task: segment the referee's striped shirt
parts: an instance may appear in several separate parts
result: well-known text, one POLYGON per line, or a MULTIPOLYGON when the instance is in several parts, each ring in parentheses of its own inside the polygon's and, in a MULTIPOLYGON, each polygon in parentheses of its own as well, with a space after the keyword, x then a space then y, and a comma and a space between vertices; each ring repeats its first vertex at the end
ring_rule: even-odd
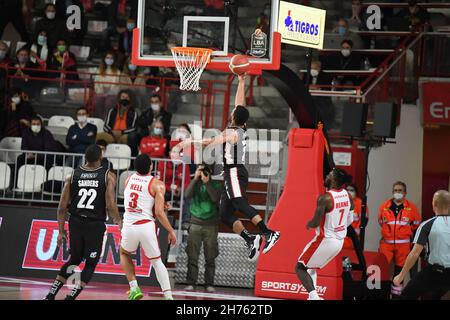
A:
POLYGON ((413 242, 421 245, 427 247, 428 257, 428 264, 437 264, 446 268, 450 268, 450 216, 439 216, 439 215, 423 222, 418 228, 413 242))

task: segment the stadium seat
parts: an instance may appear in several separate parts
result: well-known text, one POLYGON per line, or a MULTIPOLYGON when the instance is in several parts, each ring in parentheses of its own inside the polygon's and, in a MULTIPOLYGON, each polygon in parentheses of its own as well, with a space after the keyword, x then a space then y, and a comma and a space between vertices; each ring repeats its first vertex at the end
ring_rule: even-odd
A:
POLYGON ((7 163, 4 162, 0 162, 0 190, 5 190, 9 188, 10 184, 11 170, 7 163))
POLYGON ((86 61, 89 59, 90 53, 90 49, 92 49, 88 46, 85 46, 71 45, 69 49, 77 58, 78 61, 86 61))
POLYGON ((112 165, 114 170, 125 170, 129 168, 131 161, 130 159, 118 159, 119 157, 122 158, 127 158, 131 157, 131 150, 129 146, 124 144, 109 144, 106 149, 105 153, 105 157, 110 161, 112 165))
POLYGON ((73 168, 65 166, 54 166, 48 171, 47 180, 43 185, 42 192, 43 194, 48 195, 58 196, 61 194, 66 177, 73 173, 73 168))
POLYGON ((47 172, 44 166, 38 165, 24 165, 20 167, 18 172, 17 183, 17 188, 13 191, 26 193, 41 192, 41 186, 46 180, 47 176, 47 172))
POLYGON ((104 120, 103 120, 99 118, 94 118, 89 117, 87 121, 88 121, 88 123, 94 124, 97 128, 97 133, 105 132, 104 131, 104 120))
POLYGON ((118 194, 118 198, 123 198, 124 196, 125 182, 127 178, 135 173, 137 171, 127 171, 129 170, 122 172, 119 177, 118 194))
MULTIPOLYGON (((15 150, 21 150, 22 138, 20 137, 4 137, 0 142, 0 149, 15 150)), ((18 156, 23 152, 0 152, 0 161, 5 161, 6 163, 11 164, 15 163, 17 156, 18 156)))
POLYGON ((48 125, 50 127, 62 127, 68 129, 73 125, 75 124, 75 122, 73 118, 68 116, 62 116, 56 115, 49 118, 48 125))
POLYGON ((92 36, 101 35, 108 27, 108 23, 107 21, 97 20, 89 20, 88 22, 88 26, 87 30, 89 35, 94 35, 92 36))

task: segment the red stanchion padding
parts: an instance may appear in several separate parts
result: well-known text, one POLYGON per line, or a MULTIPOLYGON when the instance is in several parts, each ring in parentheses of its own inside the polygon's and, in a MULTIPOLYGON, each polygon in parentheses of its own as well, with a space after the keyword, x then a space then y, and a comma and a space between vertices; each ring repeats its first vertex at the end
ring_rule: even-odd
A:
MULTIPOLYGON (((289 134, 287 174, 281 196, 268 223, 269 229, 281 231, 280 239, 270 252, 259 256, 255 281, 255 296, 291 299, 307 299, 308 294, 301 285, 294 271, 296 263, 306 244, 314 238, 315 230, 306 230, 306 224, 312 217, 315 209, 318 196, 325 191, 323 184, 323 165, 325 146, 325 139, 321 130, 307 129, 292 129, 289 134)), ((318 271, 317 291, 324 299, 342 299, 343 290, 342 271, 342 260, 337 257, 330 262, 324 269, 318 271)))

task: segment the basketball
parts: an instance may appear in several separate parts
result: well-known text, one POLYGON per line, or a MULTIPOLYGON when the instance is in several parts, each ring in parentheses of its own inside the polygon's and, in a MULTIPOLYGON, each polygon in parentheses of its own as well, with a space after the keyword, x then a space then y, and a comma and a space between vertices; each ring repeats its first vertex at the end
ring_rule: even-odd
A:
POLYGON ((244 74, 249 71, 250 67, 250 63, 245 55, 234 55, 230 61, 229 67, 232 72, 237 75, 241 75, 244 74))

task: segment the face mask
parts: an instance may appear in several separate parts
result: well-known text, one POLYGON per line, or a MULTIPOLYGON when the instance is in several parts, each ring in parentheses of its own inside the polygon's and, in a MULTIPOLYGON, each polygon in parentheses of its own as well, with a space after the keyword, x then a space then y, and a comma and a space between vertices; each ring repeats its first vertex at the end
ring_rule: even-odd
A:
POLYGON ((58 45, 57 47, 58 51, 62 53, 66 51, 66 46, 64 45, 58 45))
POLYGON ((347 30, 347 28, 342 26, 340 26, 339 28, 338 26, 338 31, 339 35, 344 36, 346 34, 347 30))
POLYGON ((6 51, 2 50, 0 50, 0 60, 3 60, 6 56, 6 51))
POLYGON ((18 57, 18 60, 20 64, 26 64, 28 61, 28 57, 26 57, 20 56, 22 57, 18 57))
POLYGON ((78 116, 77 119, 80 124, 85 124, 87 121, 87 116, 78 116))
POLYGON ((343 49, 342 48, 341 53, 344 57, 348 57, 350 54, 351 53, 350 49, 343 49))
POLYGON ((113 65, 114 61, 114 59, 112 59, 108 58, 104 60, 105 64, 108 66, 109 66, 113 65))
POLYGON ((130 31, 134 29, 135 28, 135 24, 133 23, 127 23, 127 29, 130 31))
POLYGON ((160 105, 158 104, 151 104, 151 107, 153 111, 158 112, 160 109, 160 105))
POLYGON ((394 193, 393 196, 395 200, 402 200, 403 198, 404 197, 402 193, 394 193))
POLYGON ((46 44, 47 42, 47 37, 42 35, 39 35, 37 39, 37 43, 42 46, 46 44))
POLYGON ((21 98, 18 96, 14 96, 16 97, 12 97, 11 100, 14 104, 19 104, 21 102, 21 98))
POLYGON ((128 68, 130 71, 135 71, 137 68, 137 66, 132 64, 130 64, 129 63, 128 68))
POLYGON ((319 71, 315 69, 311 69, 310 73, 312 77, 317 77, 319 73, 319 71))
POLYGON ((31 128, 32 132, 37 134, 38 133, 41 131, 41 126, 39 125, 32 125, 31 128))
POLYGON ((56 14, 56 12, 48 12, 47 11, 46 16, 49 20, 53 20, 55 18, 56 14))
POLYGON ((155 135, 162 135, 162 129, 160 128, 154 128, 153 131, 155 135))
POLYGON ((265 16, 269 17, 271 12, 271 10, 269 9, 264 9, 264 12, 263 12, 265 16))
POLYGON ((350 196, 353 198, 355 198, 356 195, 354 191, 349 191, 350 196))
POLYGON ((130 101, 126 99, 121 99, 120 102, 121 105, 124 106, 128 106, 130 103, 130 101))

